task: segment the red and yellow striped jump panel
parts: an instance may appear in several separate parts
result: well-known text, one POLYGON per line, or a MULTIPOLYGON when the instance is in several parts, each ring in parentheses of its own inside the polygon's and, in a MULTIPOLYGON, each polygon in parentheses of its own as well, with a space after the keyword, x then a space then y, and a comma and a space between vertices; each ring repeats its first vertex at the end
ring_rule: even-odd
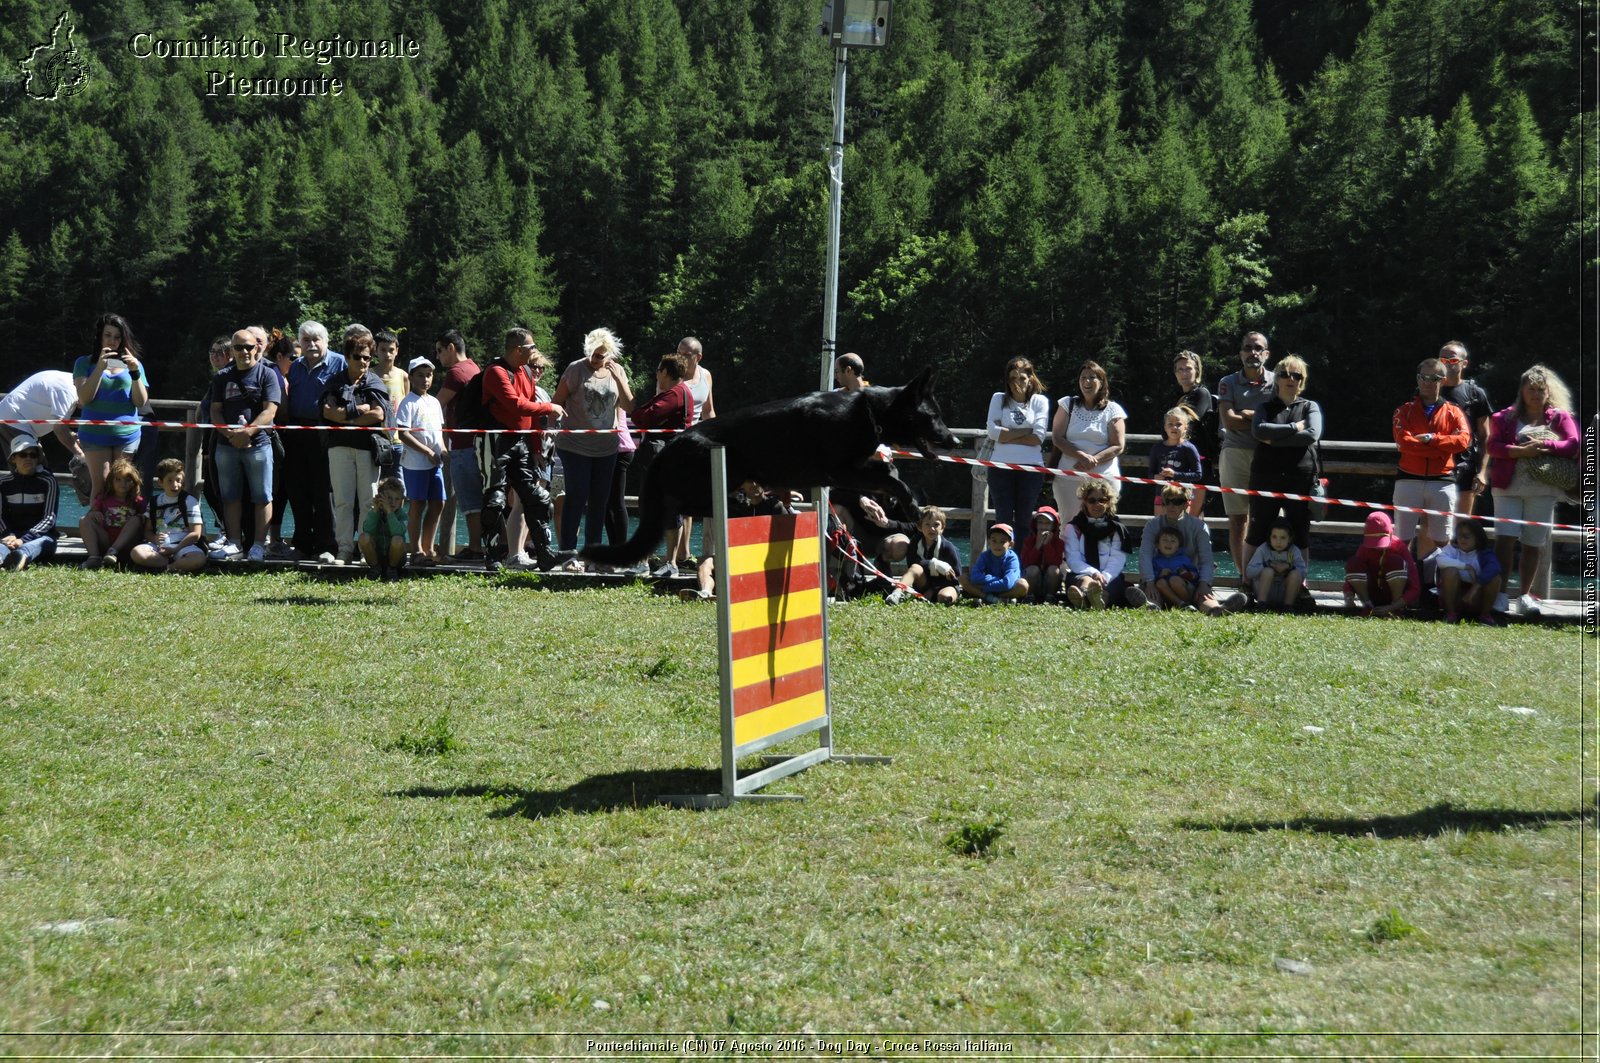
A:
POLYGON ((728 522, 728 581, 730 609, 735 746, 741 746, 825 716, 826 707, 820 550, 815 513, 792 516, 739 518, 728 522))

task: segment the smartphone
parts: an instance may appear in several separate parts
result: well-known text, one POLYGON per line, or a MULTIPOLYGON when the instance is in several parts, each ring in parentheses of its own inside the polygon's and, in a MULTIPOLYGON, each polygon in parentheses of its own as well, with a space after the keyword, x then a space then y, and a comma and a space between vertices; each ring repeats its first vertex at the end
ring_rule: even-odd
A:
POLYGON ((106 359, 106 370, 114 372, 127 369, 126 363, 119 357, 112 356, 106 359))

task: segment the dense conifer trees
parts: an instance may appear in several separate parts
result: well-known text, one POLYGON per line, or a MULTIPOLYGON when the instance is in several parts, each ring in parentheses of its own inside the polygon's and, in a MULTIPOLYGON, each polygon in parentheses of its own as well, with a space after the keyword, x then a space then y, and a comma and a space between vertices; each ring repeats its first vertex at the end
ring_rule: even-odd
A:
MULTIPOLYGON (((127 313, 150 346, 158 394, 195 394, 209 337, 244 320, 285 326, 307 316, 409 330, 408 350, 455 326, 482 352, 510 323, 528 324, 564 363, 588 328, 615 327, 642 369, 687 331, 704 337, 725 407, 816 385, 833 54, 816 32, 817 0, 540 0, 199 3, 28 0, 0 24, 0 54, 15 68, 70 9, 89 81, 72 96, 42 101, 7 81, 0 128, 0 323, 9 339, 0 386, 85 352, 87 326, 103 308, 127 313), (416 40, 415 59, 316 59, 276 55, 278 36, 416 40), (128 43, 141 30, 165 39, 259 38, 269 54, 237 59, 139 58, 128 43), (213 95, 209 70, 256 78, 340 77, 340 95, 213 95)), ((1217 370, 1248 326, 1308 359, 1334 436, 1381 437, 1413 363, 1451 336, 1472 344, 1498 399, 1527 362, 1542 358, 1573 374, 1593 306, 1593 99, 1581 99, 1582 5, 1519 0, 1256 1, 899 0, 891 49, 851 56, 840 335, 885 383, 935 363, 953 423, 975 423, 1007 357, 1027 352, 1059 386, 1087 356, 1108 365, 1137 430, 1154 430, 1176 348, 1200 348, 1217 370)))

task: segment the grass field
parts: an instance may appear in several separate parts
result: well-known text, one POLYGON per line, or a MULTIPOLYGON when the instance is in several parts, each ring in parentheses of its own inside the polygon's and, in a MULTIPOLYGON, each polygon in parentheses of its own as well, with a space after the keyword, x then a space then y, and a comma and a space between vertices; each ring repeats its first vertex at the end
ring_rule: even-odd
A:
POLYGON ((773 787, 807 800, 699 813, 652 805, 654 794, 717 789, 715 611, 633 589, 546 594, 524 577, 329 584, 282 575, 152 578, 45 568, 3 580, 4 821, 0 831, 0 985, 7 1054, 596 1054, 589 1033, 658 1035, 679 1055, 704 1055, 686 1033, 756 1042, 751 1056, 853 1037, 874 1054, 936 1030, 984 1034, 1020 1055, 1567 1054, 1589 1050, 1579 1027, 1595 1014, 1593 926, 1593 743, 1579 704, 1593 642, 1576 629, 1490 629, 1335 619, 845 605, 830 611, 837 748, 894 755, 892 766, 821 765, 773 787))

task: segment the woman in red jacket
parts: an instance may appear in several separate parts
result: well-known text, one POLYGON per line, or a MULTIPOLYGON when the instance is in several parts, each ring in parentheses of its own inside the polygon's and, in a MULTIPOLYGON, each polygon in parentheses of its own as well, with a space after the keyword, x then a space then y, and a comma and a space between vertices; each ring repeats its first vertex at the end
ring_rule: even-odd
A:
POLYGON ((1549 539, 1555 501, 1568 497, 1568 488, 1542 477, 1549 466, 1537 460, 1550 456, 1576 462, 1580 448, 1580 434, 1570 411, 1570 392, 1557 375, 1540 363, 1522 373, 1517 402, 1491 416, 1488 443, 1495 516, 1536 522, 1530 525, 1497 523, 1496 550, 1508 583, 1516 541, 1521 541, 1522 554, 1519 566, 1520 605, 1524 616, 1538 616, 1540 611, 1539 599, 1530 592, 1549 539))

